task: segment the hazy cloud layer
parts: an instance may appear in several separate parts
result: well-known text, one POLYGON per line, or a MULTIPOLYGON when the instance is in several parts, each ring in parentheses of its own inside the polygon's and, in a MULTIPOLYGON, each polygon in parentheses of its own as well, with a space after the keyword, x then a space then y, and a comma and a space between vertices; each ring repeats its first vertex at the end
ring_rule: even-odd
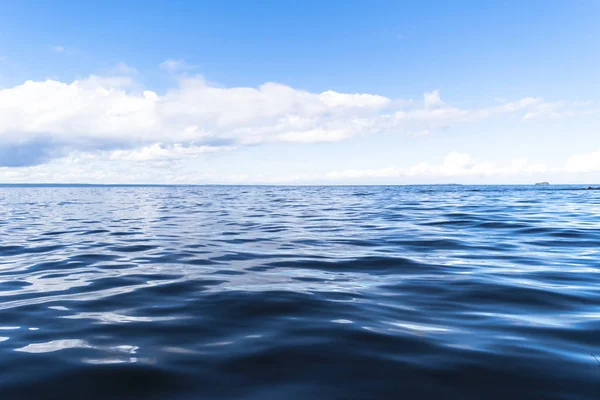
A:
POLYGON ((73 152, 66 156, 54 159, 43 165, 11 167, 0 167, 0 182, 109 183, 177 183, 182 184, 227 183, 235 184, 326 183, 409 182, 444 182, 465 179, 471 182, 492 182, 496 179, 510 179, 528 183, 540 180, 547 180, 548 176, 573 178, 579 174, 600 173, 600 150, 590 153, 571 156, 562 167, 552 167, 525 159, 517 159, 502 163, 496 163, 476 159, 465 153, 451 152, 439 162, 429 163, 424 162, 406 167, 392 167, 377 169, 351 169, 314 174, 299 173, 292 175, 280 174, 276 171, 263 175, 200 170, 195 160, 208 154, 235 149, 229 147, 164 145, 156 144, 133 150, 109 150, 90 152, 73 152))

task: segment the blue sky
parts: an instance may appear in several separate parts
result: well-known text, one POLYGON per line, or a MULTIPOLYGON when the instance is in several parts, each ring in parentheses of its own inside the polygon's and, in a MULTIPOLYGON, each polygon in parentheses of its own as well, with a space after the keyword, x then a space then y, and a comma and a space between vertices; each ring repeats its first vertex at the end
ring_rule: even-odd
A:
POLYGON ((124 2, 38 1, 0 1, 0 182, 200 183, 527 183, 537 181, 600 183, 600 76, 597 72, 600 59, 600 1, 330 1, 164 1, 124 2))

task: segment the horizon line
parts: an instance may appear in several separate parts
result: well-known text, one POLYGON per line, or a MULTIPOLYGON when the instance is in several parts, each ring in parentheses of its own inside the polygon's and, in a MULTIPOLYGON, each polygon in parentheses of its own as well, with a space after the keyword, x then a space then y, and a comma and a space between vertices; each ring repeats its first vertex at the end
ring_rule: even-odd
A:
POLYGON ((375 187, 380 186, 534 186, 542 188, 561 186, 591 186, 598 185, 598 183, 564 183, 541 185, 534 183, 502 183, 494 184, 490 183, 478 184, 446 183, 431 183, 387 184, 383 183, 379 184, 334 184, 330 183, 326 184, 278 183, 200 183, 193 184, 173 183, 75 183, 42 183, 38 182, 20 183, 4 183, 0 182, 0 187, 20 187, 24 186, 51 187, 61 186, 68 187, 135 187, 193 187, 216 186, 262 186, 275 187, 298 186, 339 187, 366 186, 371 186, 375 187))

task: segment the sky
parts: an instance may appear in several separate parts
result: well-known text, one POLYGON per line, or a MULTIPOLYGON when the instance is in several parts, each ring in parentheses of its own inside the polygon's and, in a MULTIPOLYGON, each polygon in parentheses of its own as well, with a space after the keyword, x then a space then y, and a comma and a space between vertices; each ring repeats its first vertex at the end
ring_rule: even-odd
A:
POLYGON ((134 1, 0 0, 0 183, 299 184, 528 184, 538 182, 600 184, 600 2, 595 0, 551 1, 406 1, 308 0, 134 1))

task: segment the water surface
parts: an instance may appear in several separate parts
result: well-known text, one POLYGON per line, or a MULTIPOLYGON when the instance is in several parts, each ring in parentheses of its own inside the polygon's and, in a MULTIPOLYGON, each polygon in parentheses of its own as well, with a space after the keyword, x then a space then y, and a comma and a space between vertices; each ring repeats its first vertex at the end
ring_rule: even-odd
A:
POLYGON ((503 399, 507 398, 600 399, 600 367, 590 354, 600 352, 600 193, 574 186, 522 187, 429 186, 391 187, 0 187, 0 398, 5 399, 376 399, 503 399))

